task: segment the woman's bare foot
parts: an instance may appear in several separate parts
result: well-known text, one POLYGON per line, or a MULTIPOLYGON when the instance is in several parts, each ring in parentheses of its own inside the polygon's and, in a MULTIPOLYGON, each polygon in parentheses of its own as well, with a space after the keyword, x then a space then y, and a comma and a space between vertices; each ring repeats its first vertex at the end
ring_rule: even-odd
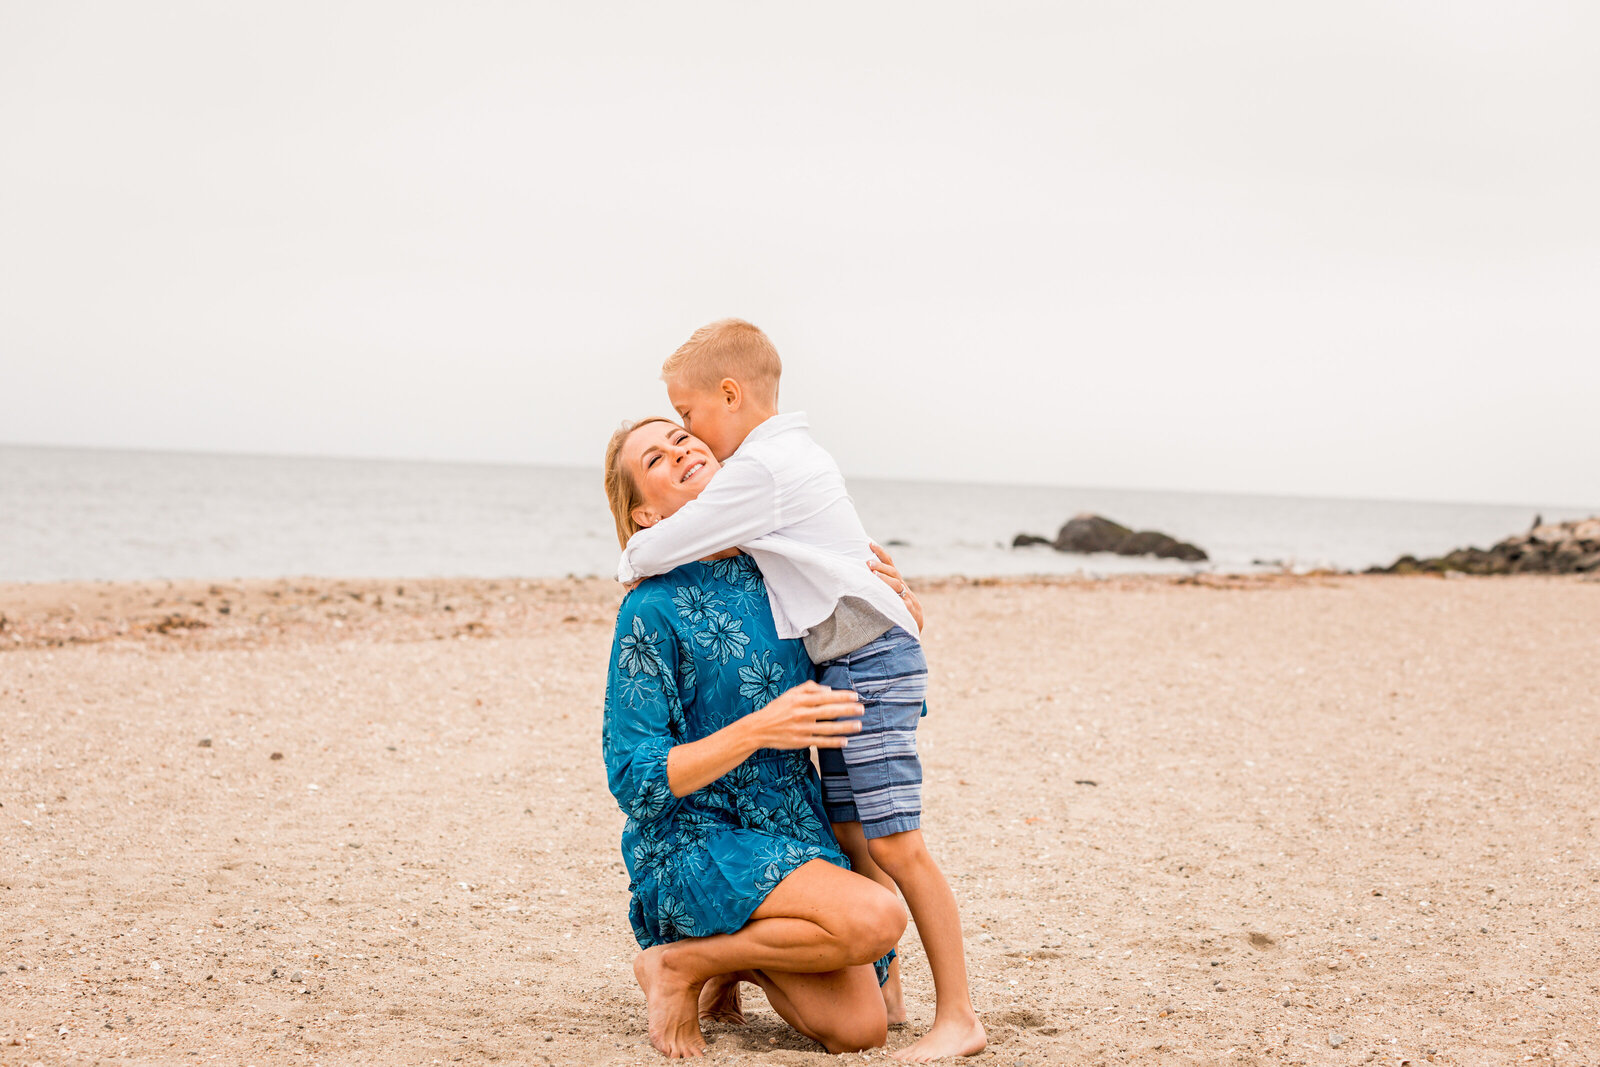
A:
POLYGON ((745 1025, 746 1019, 743 1013, 739 986, 742 979, 738 974, 712 978, 703 986, 699 998, 699 1018, 703 1021, 712 1021, 734 1026, 745 1025))
POLYGON ((894 1058, 907 1062, 925 1063, 946 1057, 975 1055, 985 1049, 987 1041, 985 1030, 974 1013, 963 1017, 947 1020, 938 1019, 927 1033, 907 1047, 890 1053, 894 1058))
POLYGON ((887 978, 881 989, 887 1016, 887 1022, 890 1027, 904 1026, 907 1018, 905 1008, 903 991, 900 975, 900 961, 898 956, 890 962, 887 978))
POLYGON ((697 1005, 699 989, 689 978, 676 971, 671 964, 670 945, 658 945, 642 952, 635 958, 634 971, 647 1003, 649 1036, 653 1047, 669 1058, 686 1058, 702 1056, 707 1045, 699 1026, 697 1005))

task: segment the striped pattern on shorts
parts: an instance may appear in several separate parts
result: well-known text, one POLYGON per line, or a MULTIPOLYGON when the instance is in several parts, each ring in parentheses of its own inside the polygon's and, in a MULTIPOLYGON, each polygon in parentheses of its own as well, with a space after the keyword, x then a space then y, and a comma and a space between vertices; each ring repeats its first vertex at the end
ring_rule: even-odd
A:
POLYGON ((920 827, 922 768, 916 752, 916 731, 923 709, 927 683, 927 665, 920 642, 900 627, 896 627, 856 651, 818 665, 818 682, 827 687, 855 692, 864 706, 861 732, 850 736, 845 749, 818 749, 825 809, 831 822, 861 822, 865 838, 874 839, 920 827))

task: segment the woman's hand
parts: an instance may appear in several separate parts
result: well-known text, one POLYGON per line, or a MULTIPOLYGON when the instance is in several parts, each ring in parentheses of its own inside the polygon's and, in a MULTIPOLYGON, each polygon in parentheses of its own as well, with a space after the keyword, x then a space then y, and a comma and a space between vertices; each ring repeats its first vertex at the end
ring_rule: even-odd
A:
POLYGON ((779 749, 844 748, 850 735, 860 732, 861 726, 856 720, 865 710, 853 692, 826 688, 813 681, 808 681, 781 694, 747 719, 754 729, 758 747, 779 749))
POLYGON ((867 564, 892 590, 904 600, 920 632, 924 627, 924 616, 919 598, 912 592, 896 567, 892 559, 884 549, 875 543, 869 545, 878 559, 867 564))

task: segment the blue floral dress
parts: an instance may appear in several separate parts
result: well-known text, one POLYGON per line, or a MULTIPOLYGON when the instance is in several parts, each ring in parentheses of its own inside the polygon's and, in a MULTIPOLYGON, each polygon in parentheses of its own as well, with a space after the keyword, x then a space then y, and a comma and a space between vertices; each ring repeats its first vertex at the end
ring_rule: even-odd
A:
POLYGON ((667 757, 671 747, 704 738, 767 704, 780 693, 813 677, 813 667, 800 641, 778 638, 761 574, 744 555, 706 563, 691 563, 645 581, 624 599, 617 621, 605 700, 603 747, 610 789, 627 818, 620 845, 631 879, 630 922, 641 947, 740 930, 775 885, 802 864, 817 858, 849 869, 823 812, 819 782, 807 751, 760 750, 714 783, 677 799, 668 786, 667 757))

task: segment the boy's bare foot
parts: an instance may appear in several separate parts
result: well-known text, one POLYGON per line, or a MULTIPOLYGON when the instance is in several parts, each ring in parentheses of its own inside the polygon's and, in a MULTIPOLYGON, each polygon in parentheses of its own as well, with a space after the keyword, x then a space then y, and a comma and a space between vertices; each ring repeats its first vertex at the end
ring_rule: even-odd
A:
POLYGON ((887 979, 881 988, 886 1010, 887 1022, 890 1027, 899 1027, 904 1025, 907 1019, 900 975, 900 961, 898 956, 890 962, 887 979))
POLYGON ((987 1040, 985 1030, 974 1013, 963 1018, 948 1020, 936 1019, 934 1026, 923 1036, 907 1047, 889 1053, 895 1058, 906 1062, 925 1063, 947 1057, 976 1055, 986 1047, 987 1040))
POLYGON ((706 1045, 698 1020, 697 1002, 699 991, 692 981, 674 970, 669 955, 671 946, 659 945, 639 953, 634 962, 635 976, 645 996, 648 1010, 648 1031, 652 1046, 669 1058, 689 1058, 704 1055, 706 1045))
POLYGON ((699 998, 699 1018, 703 1021, 712 1021, 740 1027, 747 1022, 743 1013, 739 985, 742 978, 736 974, 721 976, 711 979, 703 986, 699 998))

